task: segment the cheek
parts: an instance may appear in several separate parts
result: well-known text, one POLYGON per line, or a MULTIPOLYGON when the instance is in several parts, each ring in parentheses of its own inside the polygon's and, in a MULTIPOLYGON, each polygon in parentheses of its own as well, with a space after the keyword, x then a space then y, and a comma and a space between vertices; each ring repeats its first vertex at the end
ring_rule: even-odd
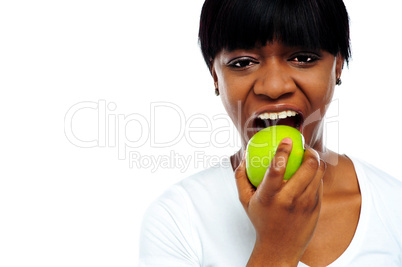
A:
MULTIPOLYGON (((221 100, 226 111, 229 116, 240 134, 243 132, 243 128, 246 122, 245 104, 249 90, 249 84, 245 81, 241 79, 234 79, 226 76, 222 76, 219 82, 219 88, 221 95, 221 100)), ((241 139, 244 139, 243 135, 241 139)))
POLYGON ((246 83, 241 79, 234 79, 230 77, 222 76, 219 82, 219 87, 222 92, 223 96, 229 100, 234 101, 241 99, 242 99, 247 87, 246 83))
POLYGON ((229 114, 232 118, 231 113, 235 112, 235 107, 236 107, 235 103, 237 102, 238 97, 236 94, 236 90, 231 85, 231 84, 226 82, 227 80, 221 78, 219 84, 219 88, 221 100, 228 114, 229 114))
POLYGON ((333 96, 335 87, 335 76, 333 72, 330 67, 327 71, 318 72, 304 80, 305 81, 301 87, 305 89, 304 93, 305 93, 310 101, 311 108, 315 111, 319 109, 324 113, 327 108, 328 104, 332 101, 333 96))
POLYGON ((316 110, 320 108, 323 112, 325 110, 332 100, 332 99, 334 92, 334 85, 333 85, 329 83, 324 83, 319 85, 318 85, 315 89, 310 99, 312 99, 312 105, 316 110))
POLYGON ((236 126, 238 129, 238 125, 242 125, 242 114, 243 102, 241 96, 236 88, 233 87, 227 84, 225 84, 220 87, 221 96, 221 100, 224 107, 227 113, 233 122, 236 126))
POLYGON ((235 79, 229 75, 221 74, 219 78, 219 83, 218 83, 222 101, 227 111, 231 112, 238 109, 239 103, 243 103, 246 94, 245 93, 247 87, 244 82, 240 79, 235 79))
POLYGON ((319 76, 321 78, 310 79, 310 83, 304 84, 304 88, 308 88, 305 92, 309 101, 310 109, 304 125, 303 133, 307 139, 306 143, 313 147, 318 143, 322 137, 323 126, 324 120, 325 115, 331 103, 334 92, 335 86, 335 81, 332 77, 332 75, 327 72, 326 75, 319 76))
POLYGON ((324 104, 323 110, 324 114, 332 100, 334 94, 335 86, 335 75, 330 75, 326 82, 322 84, 322 97, 321 101, 323 106, 324 104))

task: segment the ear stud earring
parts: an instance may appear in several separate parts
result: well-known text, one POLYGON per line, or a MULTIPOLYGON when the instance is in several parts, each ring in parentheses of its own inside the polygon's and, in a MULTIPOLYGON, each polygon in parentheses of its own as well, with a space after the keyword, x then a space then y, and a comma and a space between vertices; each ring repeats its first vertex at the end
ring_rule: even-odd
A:
POLYGON ((342 83, 342 82, 341 78, 337 78, 336 81, 336 85, 340 86, 342 83))
POLYGON ((219 89, 217 88, 215 88, 215 95, 218 96, 219 96, 220 92, 219 94, 219 89))

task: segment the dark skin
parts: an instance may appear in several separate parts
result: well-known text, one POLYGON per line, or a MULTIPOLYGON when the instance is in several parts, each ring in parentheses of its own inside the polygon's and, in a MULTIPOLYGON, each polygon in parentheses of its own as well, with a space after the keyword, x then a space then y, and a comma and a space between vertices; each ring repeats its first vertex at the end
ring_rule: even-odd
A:
POLYGON ((288 47, 277 41, 249 50, 220 51, 213 61, 212 72, 215 84, 219 91, 225 108, 241 135, 242 149, 235 155, 231 157, 232 165, 235 170, 236 181, 240 200, 256 231, 256 242, 247 266, 297 266, 299 260, 310 266, 325 266, 333 262, 346 250, 354 235, 359 218, 361 203, 361 196, 353 164, 346 156, 327 151, 323 145, 323 117, 332 99, 336 78, 340 77, 344 59, 322 50, 315 51, 298 47, 288 47), (243 155, 248 141, 256 131, 249 130, 255 116, 263 112, 279 112, 284 110, 295 110, 302 114, 305 120, 302 129, 307 148, 301 166, 288 182, 282 181, 285 169, 284 164, 274 164, 286 162, 292 147, 292 140, 284 139, 279 146, 276 154, 260 186, 256 189, 248 182, 243 155))

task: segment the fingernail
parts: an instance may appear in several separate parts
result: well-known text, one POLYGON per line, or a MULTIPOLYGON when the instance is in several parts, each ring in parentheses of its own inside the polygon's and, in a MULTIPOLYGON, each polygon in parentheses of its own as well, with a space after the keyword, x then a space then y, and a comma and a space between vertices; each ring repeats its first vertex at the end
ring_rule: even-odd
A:
POLYGON ((292 144, 292 142, 293 142, 291 138, 287 137, 283 139, 282 142, 284 144, 292 144))

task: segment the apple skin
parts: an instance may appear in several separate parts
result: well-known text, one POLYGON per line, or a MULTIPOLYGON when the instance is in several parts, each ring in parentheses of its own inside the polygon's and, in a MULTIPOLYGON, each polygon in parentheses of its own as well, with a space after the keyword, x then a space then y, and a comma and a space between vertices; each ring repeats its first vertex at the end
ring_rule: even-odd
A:
POLYGON ((284 125, 275 125, 277 126, 272 126, 259 131, 250 139, 247 146, 246 159, 246 172, 251 183, 256 187, 260 184, 274 155, 281 140, 287 137, 291 138, 293 142, 292 150, 289 157, 284 176, 284 180, 290 179, 291 177, 301 165, 304 153, 304 137, 298 130, 292 127, 284 125))

